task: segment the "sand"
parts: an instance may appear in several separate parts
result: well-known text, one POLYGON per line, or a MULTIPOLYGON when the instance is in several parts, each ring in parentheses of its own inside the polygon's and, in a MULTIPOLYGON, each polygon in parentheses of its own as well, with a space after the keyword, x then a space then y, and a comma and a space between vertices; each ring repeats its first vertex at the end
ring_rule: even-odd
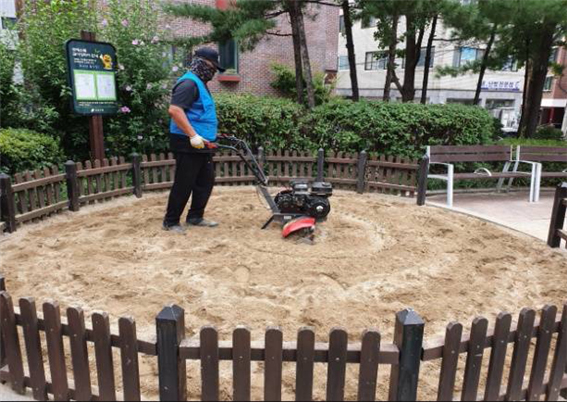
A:
MULTIPOLYGON (((7 277, 7 288, 13 298, 32 296, 40 303, 49 299, 59 301, 62 307, 80 306, 88 313, 101 310, 108 312, 115 329, 118 317, 131 316, 136 319, 140 338, 154 338, 154 319, 164 305, 175 303, 185 308, 187 336, 198 336, 200 326, 211 324, 219 328, 221 340, 231 340, 231 329, 243 324, 252 330, 252 340, 262 340, 265 328, 270 325, 281 326, 285 340, 293 341, 301 326, 314 326, 319 341, 327 341, 330 328, 338 326, 348 329, 351 341, 357 341, 364 328, 375 327, 381 331, 385 342, 391 342, 396 311, 411 307, 425 319, 427 340, 442 335, 449 321, 462 321, 467 331, 474 316, 483 315, 492 321, 501 310, 517 314, 524 307, 541 308, 545 303, 561 305, 566 301, 567 258, 563 253, 549 249, 542 242, 486 222, 431 207, 416 207, 411 200, 371 194, 365 195, 337 191, 331 200, 333 209, 327 222, 319 225, 315 246, 282 239, 277 224, 264 231, 259 228, 269 216, 253 187, 222 187, 215 190, 206 216, 222 223, 219 228, 193 228, 184 236, 162 231, 161 225, 167 194, 144 195, 143 199, 123 198, 105 204, 86 207, 77 213, 67 213, 21 229, 14 234, 0 237, 0 272, 7 277)), ((144 391, 148 397, 155 396, 155 359, 144 358, 142 371, 144 391)), ((197 398, 199 374, 197 363, 190 363, 190 398, 197 398)), ((434 396, 436 385, 435 374, 424 377, 420 392, 422 397, 434 396)), ((258 399, 262 394, 261 364, 254 364, 253 395, 258 399)), ((230 398, 230 363, 223 363, 222 398, 230 398)), ((284 397, 293 397, 293 365, 286 365, 284 397)), ((352 400, 356 395, 356 367, 348 370, 347 396, 352 400)), ((324 398, 324 369, 321 365, 316 385, 318 398, 324 398)), ((379 378, 381 397, 387 383, 388 371, 384 366, 379 378)))

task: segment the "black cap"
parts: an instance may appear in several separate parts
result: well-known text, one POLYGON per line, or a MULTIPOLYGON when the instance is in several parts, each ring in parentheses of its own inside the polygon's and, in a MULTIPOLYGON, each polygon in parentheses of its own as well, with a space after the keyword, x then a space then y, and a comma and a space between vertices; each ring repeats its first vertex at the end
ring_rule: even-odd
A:
POLYGON ((213 63, 213 65, 217 68, 220 73, 224 72, 227 70, 220 66, 219 60, 219 56, 218 52, 214 49, 209 47, 204 47, 195 51, 195 56, 198 57, 205 59, 213 63))

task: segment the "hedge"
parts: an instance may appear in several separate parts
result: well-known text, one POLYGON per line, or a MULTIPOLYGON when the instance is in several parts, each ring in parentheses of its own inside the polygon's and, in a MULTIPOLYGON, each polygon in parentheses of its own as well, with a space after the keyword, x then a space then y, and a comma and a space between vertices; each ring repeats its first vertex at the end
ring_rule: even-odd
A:
POLYGON ((355 152, 365 150, 378 153, 414 157, 422 156, 425 145, 475 145, 489 143, 495 136, 494 118, 484 109, 461 105, 432 105, 389 103, 364 100, 356 103, 348 100, 336 99, 317 107, 310 112, 289 100, 257 97, 249 95, 216 95, 221 132, 232 134, 245 138, 254 146, 261 145, 268 149, 313 149, 321 148, 334 151, 351 151, 355 152))
POLYGON ((63 160, 63 154, 57 141, 50 136, 32 131, 23 129, 14 129, 8 128, 0 130, 0 171, 11 174, 28 170, 35 170, 61 163, 63 160))

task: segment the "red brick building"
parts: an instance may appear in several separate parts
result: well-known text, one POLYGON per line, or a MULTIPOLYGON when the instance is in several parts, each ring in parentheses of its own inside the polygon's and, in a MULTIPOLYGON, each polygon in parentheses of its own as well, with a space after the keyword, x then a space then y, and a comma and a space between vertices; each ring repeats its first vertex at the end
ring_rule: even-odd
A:
MULTIPOLYGON (((277 91, 270 86, 274 76, 270 67, 274 63, 286 64, 293 68, 294 64, 293 44, 291 36, 284 37, 278 36, 267 36, 252 52, 241 52, 234 46, 224 46, 219 49, 224 62, 233 62, 235 71, 228 71, 224 74, 217 76, 210 86, 212 91, 225 91, 265 95, 269 94, 276 95, 277 91)), ((306 33, 311 64, 313 73, 321 72, 331 75, 335 75, 337 70, 337 58, 339 27, 339 7, 325 6, 316 6, 309 8, 309 15, 316 15, 315 20, 305 17, 306 33)), ((170 22, 175 35, 184 36, 200 36, 207 33, 209 29, 207 25, 186 19, 170 22)), ((223 9, 227 6, 228 0, 181 0, 188 2, 207 5, 223 9)), ((288 18, 282 17, 278 21, 278 27, 274 30, 283 34, 291 34, 291 29, 288 18)), ((218 44, 212 44, 215 48, 219 48, 218 44)))
MULTIPOLYGON (((551 124, 567 133, 567 75, 558 76, 554 76, 550 74, 547 78, 542 103, 542 107, 541 124, 551 124)), ((561 47, 555 49, 550 60, 553 62, 567 67, 567 48, 561 47)))

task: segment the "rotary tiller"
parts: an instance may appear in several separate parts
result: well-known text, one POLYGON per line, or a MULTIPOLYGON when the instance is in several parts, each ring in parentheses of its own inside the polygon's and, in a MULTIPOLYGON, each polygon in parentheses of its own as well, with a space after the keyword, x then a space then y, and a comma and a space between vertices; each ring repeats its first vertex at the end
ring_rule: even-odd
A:
POLYGON ((300 234, 301 237, 313 240, 316 223, 326 220, 331 210, 329 198, 332 194, 332 184, 319 180, 310 184, 308 179, 292 180, 287 189, 280 192, 273 198, 267 188, 269 180, 246 142, 233 136, 222 135, 213 146, 220 149, 233 151, 241 158, 255 178, 257 188, 266 201, 272 213, 270 218, 261 228, 265 229, 273 222, 279 222, 283 227, 282 236, 287 237, 293 234, 300 234))

